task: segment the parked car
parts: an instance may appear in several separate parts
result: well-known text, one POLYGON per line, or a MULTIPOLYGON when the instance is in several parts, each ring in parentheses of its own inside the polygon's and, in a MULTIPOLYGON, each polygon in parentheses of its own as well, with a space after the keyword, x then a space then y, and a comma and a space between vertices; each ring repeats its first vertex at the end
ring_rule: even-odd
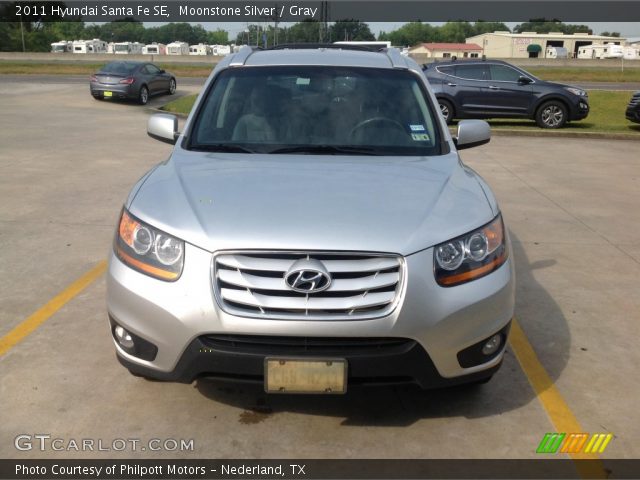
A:
POLYGON ((439 62, 424 65, 423 70, 437 98, 447 123, 451 123, 454 119, 475 118, 525 118, 534 119, 540 128, 561 128, 568 122, 586 118, 589 112, 589 105, 587 92, 580 88, 541 80, 529 73, 504 61, 492 60, 464 60, 439 62))
POLYGON ((99 100, 114 98, 136 100, 143 105, 147 103, 150 96, 167 93, 171 95, 175 93, 177 84, 175 78, 172 74, 161 69, 152 63, 131 61, 115 61, 107 64, 99 71, 90 77, 90 92, 93 97, 99 100))
POLYGON ((209 77, 181 133, 175 115, 157 114, 149 118, 148 135, 176 146, 168 159, 158 164, 135 184, 121 212, 108 267, 107 310, 118 360, 135 375, 186 383, 203 376, 258 382, 270 393, 344 393, 348 385, 411 382, 425 388, 488 380, 500 367, 514 310, 514 266, 508 233, 492 191, 477 173, 462 164, 457 151, 489 142, 490 126, 480 119, 459 122, 457 136, 452 138, 419 65, 395 49, 373 52, 331 46, 264 49, 245 47, 221 61, 209 77))
POLYGON ((629 103, 625 113, 626 119, 636 123, 640 123, 640 91, 637 91, 632 97, 629 103))

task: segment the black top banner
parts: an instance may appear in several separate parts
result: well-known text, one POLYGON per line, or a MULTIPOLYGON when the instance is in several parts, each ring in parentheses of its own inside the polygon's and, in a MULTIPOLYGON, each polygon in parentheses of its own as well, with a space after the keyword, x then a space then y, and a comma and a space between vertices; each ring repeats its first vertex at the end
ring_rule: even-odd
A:
POLYGON ((120 479, 126 480, 175 479, 272 479, 279 478, 287 480, 346 479, 561 479, 598 478, 637 479, 640 473, 640 460, 586 460, 552 459, 548 458, 521 460, 308 460, 301 459, 279 460, 160 460, 0 460, 0 480, 19 479, 99 480, 120 479))
POLYGON ((640 21, 640 0, 581 0, 577 1, 513 0, 509 1, 451 0, 382 1, 378 0, 289 1, 267 0, 243 1, 161 0, 155 1, 95 1, 87 0, 62 2, 14 2, 0 1, 0 19, 4 21, 43 21, 80 20, 91 22, 106 22, 126 18, 130 18, 146 22, 245 22, 268 21, 298 22, 307 19, 331 22, 346 19, 380 22, 411 21, 435 22, 454 21, 507 21, 520 22, 535 19, 558 20, 568 22, 629 22, 640 21))

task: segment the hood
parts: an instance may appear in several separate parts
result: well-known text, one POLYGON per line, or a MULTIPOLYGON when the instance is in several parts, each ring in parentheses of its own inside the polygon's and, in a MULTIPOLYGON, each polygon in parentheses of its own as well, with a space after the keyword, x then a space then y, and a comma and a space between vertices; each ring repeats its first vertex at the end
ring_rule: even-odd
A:
POLYGON ((467 232, 491 220, 496 213, 491 208, 474 172, 461 166, 456 153, 428 158, 404 157, 345 156, 234 154, 190 152, 176 149, 171 159, 157 167, 146 179, 128 206, 130 212, 152 225, 205 250, 252 249, 358 251, 385 252, 407 255, 467 232))

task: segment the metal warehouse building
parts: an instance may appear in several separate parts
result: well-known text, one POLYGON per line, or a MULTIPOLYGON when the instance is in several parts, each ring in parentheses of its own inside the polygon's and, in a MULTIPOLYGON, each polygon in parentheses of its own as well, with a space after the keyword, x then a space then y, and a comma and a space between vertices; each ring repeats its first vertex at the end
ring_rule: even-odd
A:
POLYGON ((624 44, 625 38, 596 35, 591 35, 586 33, 566 34, 553 32, 546 34, 532 32, 514 33, 498 31, 466 38, 466 42, 482 46, 483 54, 490 58, 544 58, 547 47, 561 47, 566 48, 570 57, 575 57, 579 48, 586 45, 607 43, 624 44))

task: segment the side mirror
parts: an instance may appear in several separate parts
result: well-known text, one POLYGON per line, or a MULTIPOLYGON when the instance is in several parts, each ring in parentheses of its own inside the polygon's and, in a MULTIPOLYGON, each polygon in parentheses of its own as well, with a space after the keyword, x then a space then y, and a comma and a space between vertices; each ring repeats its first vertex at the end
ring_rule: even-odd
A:
POLYGON ((489 124, 485 121, 481 120, 463 120, 458 123, 457 137, 453 138, 458 150, 470 148, 485 144, 489 142, 491 137, 491 132, 489 124))
POLYGON ((168 114, 154 114, 149 118, 148 123, 147 132, 149 136, 157 140, 174 145, 180 134, 178 131, 178 120, 176 116, 168 114))
POLYGON ((524 76, 520 76, 518 80, 518 83, 523 85, 527 85, 532 83, 532 79, 531 79, 528 77, 524 76))
POLYGON ((161 74, 163 74, 167 72, 163 69, 162 69, 158 72, 161 74))

